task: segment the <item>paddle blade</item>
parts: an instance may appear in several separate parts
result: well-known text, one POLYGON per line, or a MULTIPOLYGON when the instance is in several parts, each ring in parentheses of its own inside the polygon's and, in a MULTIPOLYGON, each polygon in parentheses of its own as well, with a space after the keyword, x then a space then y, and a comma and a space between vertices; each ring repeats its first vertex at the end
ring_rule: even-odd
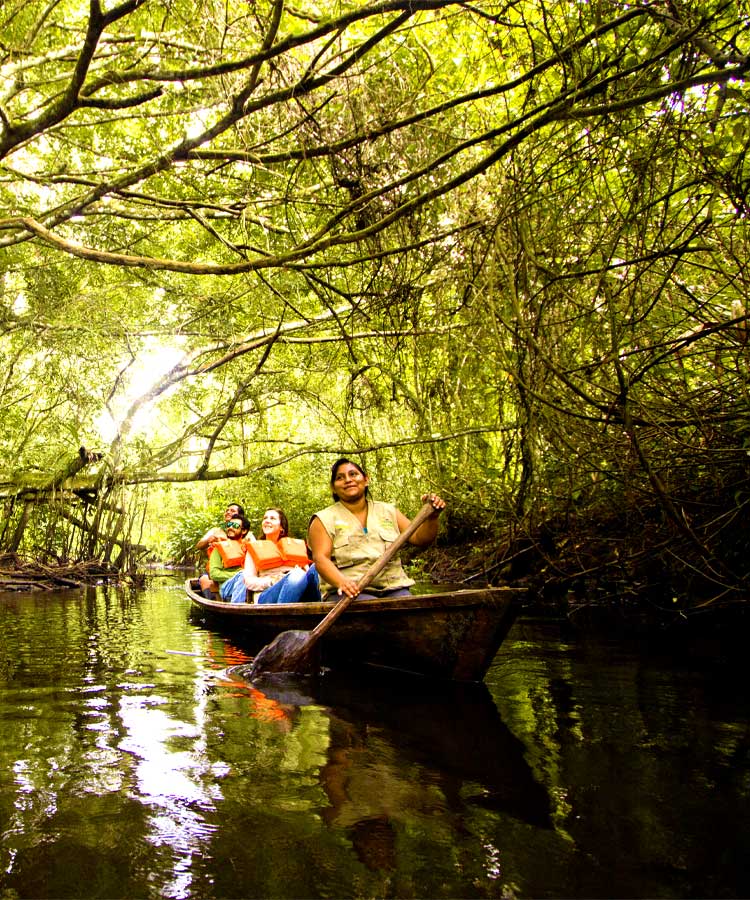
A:
POLYGON ((284 672, 307 673, 318 668, 318 655, 316 651, 317 643, 310 640, 310 631, 285 631, 276 636, 272 642, 261 649, 255 658, 250 669, 249 676, 251 680, 263 674, 284 672))

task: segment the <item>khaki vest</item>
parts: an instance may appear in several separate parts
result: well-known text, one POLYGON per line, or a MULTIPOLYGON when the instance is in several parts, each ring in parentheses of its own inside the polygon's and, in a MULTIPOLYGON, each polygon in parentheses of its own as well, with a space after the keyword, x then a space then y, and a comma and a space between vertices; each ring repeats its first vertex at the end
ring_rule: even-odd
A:
MULTIPOLYGON (((368 500, 367 533, 363 532, 360 522, 344 505, 338 502, 316 513, 332 541, 332 560, 338 569, 349 578, 359 580, 397 537, 399 532, 395 505, 368 500)), ((369 586, 374 589, 387 590, 411 586, 415 581, 407 576, 397 554, 375 578, 369 586)), ((320 588, 323 595, 335 588, 320 578, 320 588)))

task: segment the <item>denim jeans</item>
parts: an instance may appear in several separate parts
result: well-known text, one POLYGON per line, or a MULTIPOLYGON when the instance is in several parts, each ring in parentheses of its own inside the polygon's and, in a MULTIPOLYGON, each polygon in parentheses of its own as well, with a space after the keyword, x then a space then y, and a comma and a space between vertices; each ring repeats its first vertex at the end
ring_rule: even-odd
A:
POLYGON ((241 569, 220 585, 220 595, 221 599, 233 603, 245 603, 247 593, 244 581, 243 570, 241 569))
MULTIPOLYGON (((304 570, 300 567, 296 567, 284 576, 280 581, 256 595, 255 602, 261 604, 270 604, 315 601, 320 601, 319 580, 314 564, 304 570)), ((246 603, 246 589, 242 571, 239 571, 221 585, 220 596, 232 603, 246 603)))
POLYGON ((278 582, 256 596, 255 602, 259 604, 280 604, 284 603, 320 601, 319 580, 316 568, 313 563, 305 570, 300 567, 295 567, 278 582))

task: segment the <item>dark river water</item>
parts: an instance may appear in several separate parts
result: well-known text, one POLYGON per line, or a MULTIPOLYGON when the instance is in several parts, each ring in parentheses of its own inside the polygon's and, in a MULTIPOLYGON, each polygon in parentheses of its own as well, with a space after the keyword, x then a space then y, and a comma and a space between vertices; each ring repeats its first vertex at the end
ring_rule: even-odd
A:
POLYGON ((139 592, 109 588, 42 596, 0 596, 0 898, 427 898, 750 897, 750 707, 745 670, 721 654, 653 649, 622 639, 570 632, 565 623, 519 619, 482 685, 460 688, 402 678, 326 675, 316 680, 286 677, 252 687, 231 670, 247 659, 240 645, 192 620, 179 580, 165 577, 139 592))

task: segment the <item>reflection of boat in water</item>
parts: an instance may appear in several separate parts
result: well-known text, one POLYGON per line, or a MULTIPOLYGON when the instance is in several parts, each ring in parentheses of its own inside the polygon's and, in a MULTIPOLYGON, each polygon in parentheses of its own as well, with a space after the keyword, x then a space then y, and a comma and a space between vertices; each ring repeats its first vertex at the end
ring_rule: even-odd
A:
POLYGON ((333 672, 318 678, 271 674, 255 681, 253 686, 281 702, 323 706, 328 710, 330 740, 326 762, 319 775, 331 805, 323 815, 332 824, 345 828, 354 842, 372 840, 382 851, 387 845, 387 833, 393 823, 421 809, 424 816, 460 815, 469 807, 482 807, 541 828, 551 827, 549 794, 534 778, 524 756, 524 746, 506 727, 485 684, 437 683, 429 680, 389 676, 352 680, 333 672))
MULTIPOLYGON (((481 681, 515 619, 524 593, 522 589, 499 587, 416 595, 398 598, 354 601, 319 642, 323 664, 333 668, 366 663, 429 676, 460 681, 481 681)), ((335 602, 303 603, 276 605, 235 604, 205 599, 197 590, 197 582, 189 579, 184 587, 195 608, 208 621, 221 627, 246 642, 251 652, 256 652, 283 631, 310 630, 333 608, 335 602)))

